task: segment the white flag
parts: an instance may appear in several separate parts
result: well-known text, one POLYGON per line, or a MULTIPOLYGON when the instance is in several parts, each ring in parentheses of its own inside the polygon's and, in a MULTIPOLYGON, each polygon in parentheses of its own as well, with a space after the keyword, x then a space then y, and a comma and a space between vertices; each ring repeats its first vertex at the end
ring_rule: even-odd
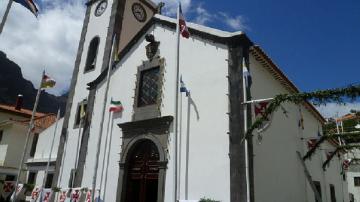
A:
POLYGON ((68 190, 69 189, 62 189, 59 194, 58 198, 58 202, 65 202, 67 198, 68 190))
MULTIPOLYGON (((269 106, 270 102, 268 101, 263 101, 259 102, 255 102, 254 105, 254 111, 255 119, 258 119, 263 118, 267 115, 265 113, 269 106)), ((268 115, 266 118, 266 122, 265 120, 259 128, 257 128, 258 133, 259 132, 261 132, 268 128, 271 122, 271 115, 268 115)))
POLYGON ((52 194, 52 189, 51 188, 49 189, 44 189, 43 191, 42 202, 49 202, 52 194))
POLYGON ((75 188, 72 190, 71 197, 71 202, 78 202, 80 201, 81 193, 81 188, 75 188))
POLYGON ((41 188, 37 186, 33 189, 33 190, 31 194, 31 197, 30 202, 35 202, 39 199, 40 191, 41 193, 41 188))
POLYGON ((91 202, 92 191, 93 190, 89 189, 86 194, 86 197, 85 202, 91 202))

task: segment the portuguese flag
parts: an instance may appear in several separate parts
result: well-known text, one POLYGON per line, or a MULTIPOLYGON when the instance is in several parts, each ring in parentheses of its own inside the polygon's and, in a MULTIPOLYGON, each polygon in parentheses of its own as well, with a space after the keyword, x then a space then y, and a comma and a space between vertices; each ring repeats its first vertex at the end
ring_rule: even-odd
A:
POLYGON ((123 107, 122 103, 119 101, 115 101, 111 100, 109 111, 112 112, 116 112, 114 113, 118 112, 122 112, 124 108, 123 107))
POLYGON ((51 88, 55 86, 56 82, 55 80, 44 74, 42 80, 41 84, 41 88, 51 88))

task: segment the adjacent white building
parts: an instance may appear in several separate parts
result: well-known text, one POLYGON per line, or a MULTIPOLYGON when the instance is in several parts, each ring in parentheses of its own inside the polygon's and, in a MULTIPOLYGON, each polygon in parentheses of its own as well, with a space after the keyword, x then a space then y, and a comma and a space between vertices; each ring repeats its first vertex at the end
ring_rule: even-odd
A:
POLYGON ((326 158, 326 152, 334 150, 338 144, 334 141, 325 142, 312 158, 303 164, 302 158, 309 150, 307 142, 322 133, 323 118, 310 103, 304 103, 300 106, 286 104, 272 116, 270 126, 261 133, 260 141, 257 134, 248 141, 243 141, 245 128, 244 119, 252 122, 251 107, 245 112, 243 102, 243 76, 244 64, 249 67, 252 77, 252 86, 247 89, 248 99, 270 98, 281 93, 295 93, 299 91, 266 54, 242 32, 231 33, 189 23, 190 39, 180 38, 180 72, 183 81, 190 92, 190 96, 181 95, 179 113, 178 178, 175 182, 175 149, 174 140, 176 48, 176 20, 156 14, 156 7, 147 0, 109 1, 89 1, 87 10, 62 130, 53 185, 62 188, 80 187, 91 188, 96 176, 96 189, 100 189, 100 197, 106 201, 138 202, 149 201, 165 202, 174 201, 176 190, 179 200, 198 200, 203 197, 226 202, 250 201, 269 202, 315 202, 313 184, 317 189, 323 202, 348 201, 347 185, 341 173, 342 157, 335 157, 324 171, 322 166, 326 158), (119 62, 112 68, 107 99, 106 95, 106 74, 111 53, 111 44, 113 33, 117 34, 115 39, 120 45, 119 62), (110 100, 120 101, 125 109, 120 113, 109 113, 110 100), (82 128, 80 122, 80 107, 82 103, 86 104, 86 117, 82 128), (103 126, 103 103, 107 100, 103 126), (98 155, 97 146, 100 135, 100 150, 98 155), (305 175, 304 169, 309 172, 311 179, 305 175), (299 126, 299 119, 303 120, 303 128, 299 126))
POLYGON ((53 177, 55 169, 55 163, 57 155, 57 152, 59 144, 59 140, 63 123, 63 119, 60 119, 56 126, 56 122, 46 129, 39 134, 38 142, 34 156, 28 159, 26 162, 28 172, 27 175, 27 184, 31 184, 38 187, 50 188, 52 187, 53 177), (45 177, 45 172, 47 167, 48 160, 49 164, 48 173, 45 177), (51 144, 54 139, 54 145, 51 144), (50 162, 49 159, 49 154, 50 156, 50 162))
MULTIPOLYGON (((0 188, 1 186, 0 195, 2 191, 4 181, 16 181, 16 178, 24 147, 26 140, 26 136, 32 111, 21 108, 21 105, 12 106, 8 105, 0 105, 0 188)), ((55 115, 51 114, 36 113, 35 118, 35 127, 29 138, 28 150, 26 152, 25 160, 34 157, 38 145, 39 133, 41 132, 49 126, 55 121, 55 115)), ((20 183, 26 183, 27 179, 26 170, 26 165, 23 165, 23 171, 20 176, 20 183)))

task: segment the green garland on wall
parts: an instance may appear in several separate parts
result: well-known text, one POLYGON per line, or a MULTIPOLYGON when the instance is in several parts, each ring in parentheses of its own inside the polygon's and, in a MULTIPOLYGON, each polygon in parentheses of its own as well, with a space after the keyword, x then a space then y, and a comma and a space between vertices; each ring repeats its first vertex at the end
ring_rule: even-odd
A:
POLYGON ((350 99, 350 101, 354 101, 358 97, 360 97, 360 85, 352 85, 345 88, 338 88, 334 89, 322 90, 311 92, 300 93, 290 94, 280 94, 274 97, 270 102, 268 107, 265 111, 264 115, 256 120, 249 128, 245 135, 245 138, 251 138, 253 132, 256 128, 260 128, 264 122, 268 121, 268 117, 278 109, 284 103, 290 103, 299 104, 308 101, 312 102, 315 105, 326 105, 326 103, 333 102, 341 104, 345 104, 344 98, 350 99))
MULTIPOLYGON (((309 159, 315 152, 318 147, 326 140, 332 139, 341 138, 345 140, 360 140, 360 132, 346 132, 348 133, 334 134, 329 134, 321 136, 321 137, 309 151, 304 155, 303 160, 309 159)), ((340 146, 337 146, 337 149, 342 150, 349 150, 353 149, 360 148, 360 145, 344 145, 340 146)))

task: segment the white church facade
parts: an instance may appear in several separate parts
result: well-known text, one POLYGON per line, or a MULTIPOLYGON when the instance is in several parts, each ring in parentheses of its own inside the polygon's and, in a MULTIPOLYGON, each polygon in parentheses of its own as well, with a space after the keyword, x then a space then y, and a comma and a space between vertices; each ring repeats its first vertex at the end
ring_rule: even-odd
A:
POLYGON ((250 104, 245 114, 243 99, 243 64, 249 67, 253 83, 247 90, 249 99, 271 98, 278 94, 300 92, 258 45, 257 47, 243 32, 232 33, 188 23, 191 37, 180 41, 180 76, 190 92, 188 96, 181 94, 179 100, 178 173, 175 181, 175 157, 174 134, 176 67, 176 20, 157 14, 157 6, 148 0, 101 1, 91 0, 88 4, 65 115, 59 145, 54 176, 53 186, 64 189, 78 187, 90 189, 95 181, 102 200, 109 202, 171 202, 177 193, 179 200, 198 200, 208 198, 224 202, 256 201, 261 202, 315 202, 314 186, 323 202, 348 201, 347 183, 342 173, 342 156, 335 157, 324 170, 322 166, 326 158, 326 151, 335 150, 336 141, 325 142, 310 160, 301 160, 308 150, 307 142, 322 133, 323 118, 311 104, 305 102, 300 106, 287 104, 273 115, 269 127, 259 135, 242 142, 245 132, 244 118, 250 124, 253 120, 250 104), (112 39, 115 33, 119 48, 119 60, 111 69, 105 116, 101 116, 107 88, 106 73, 111 61, 112 39), (119 113, 109 113, 110 100, 121 101, 124 110, 119 113), (81 122, 80 109, 82 104, 86 105, 86 118, 81 122), (97 146, 100 135, 100 149, 97 155, 97 146), (303 127, 299 127, 299 116, 303 121, 303 127), (95 163, 99 156, 97 170, 95 163))

